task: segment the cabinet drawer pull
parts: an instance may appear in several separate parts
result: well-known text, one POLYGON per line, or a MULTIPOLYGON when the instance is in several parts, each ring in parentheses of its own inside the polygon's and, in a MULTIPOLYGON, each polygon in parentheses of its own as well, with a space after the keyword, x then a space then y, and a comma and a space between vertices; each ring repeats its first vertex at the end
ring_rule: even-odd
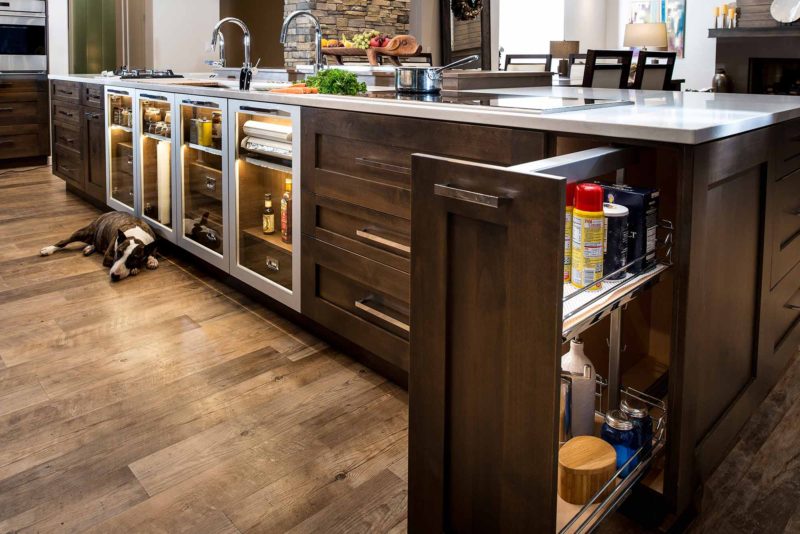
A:
POLYGON ((798 290, 789 300, 784 306, 787 310, 788 309, 796 311, 800 311, 800 290, 798 290))
POLYGON ((211 108, 218 109, 219 105, 213 102, 188 100, 183 100, 181 103, 185 105, 204 108, 211 108))
POLYGON ((59 89, 58 92, 63 95, 66 95, 71 96, 74 94, 73 91, 68 91, 61 89, 59 89))
POLYGON ((381 162, 361 157, 355 158, 355 162, 359 165, 406 175, 412 174, 410 168, 386 163, 381 162))
POLYGON ((8 112, 12 112, 15 110, 12 108, 0 108, 0 112, 4 112, 4 113, 8 112))
POLYGON ((511 200, 510 199, 496 196, 479 193, 454 187, 444 184, 434 184, 434 194, 439 196, 473 203, 493 208, 498 208, 502 204, 511 200))
POLYGON ((245 111, 257 113, 268 114, 273 114, 271 115, 279 114, 281 111, 277 109, 267 109, 245 106, 240 108, 241 111, 245 111))
POLYGON ((789 211, 790 214, 796 216, 800 216, 800 206, 789 211))
POLYGON ((369 298, 355 301, 356 308, 363 311, 368 314, 392 325, 406 332, 410 332, 410 326, 372 307, 367 304, 369 298))
POLYGON ((74 168, 68 167, 61 165, 58 166, 60 170, 70 173, 72 173, 76 172, 76 169, 74 168))
POLYGON ((96 120, 100 118, 100 116, 98 113, 86 112, 85 113, 85 118, 91 120, 96 120))
POLYGON ((15 145, 15 142, 11 140, 0 140, 0 147, 13 146, 15 145))
POLYGON ((58 112, 59 114, 64 116, 70 118, 74 117, 74 113, 68 112, 62 111, 64 110, 59 110, 58 112))
POLYGON ((382 245, 392 248, 405 253, 411 253, 411 247, 382 237, 369 232, 368 229, 356 230, 356 236, 382 245))
POLYGON ((139 98, 146 99, 164 101, 168 101, 167 97, 162 96, 158 95, 146 94, 141 94, 139 98))
POLYGON ((58 137, 59 141, 69 144, 73 144, 75 142, 75 138, 69 138, 64 136, 60 136, 58 137))

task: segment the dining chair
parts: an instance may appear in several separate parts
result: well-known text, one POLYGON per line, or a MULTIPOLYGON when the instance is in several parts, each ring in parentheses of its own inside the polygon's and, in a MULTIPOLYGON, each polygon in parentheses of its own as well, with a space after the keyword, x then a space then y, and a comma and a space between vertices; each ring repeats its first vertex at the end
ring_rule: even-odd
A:
POLYGON ((568 78, 582 79, 585 69, 585 65, 587 54, 581 53, 570 53, 568 59, 569 66, 568 71, 568 78))
POLYGON ((505 65, 504 70, 534 72, 550 72, 552 64, 552 54, 509 54, 505 56, 505 65))
POLYGON ((596 88, 608 88, 623 89, 628 88, 628 80, 632 59, 632 50, 588 50, 582 86, 596 88))
POLYGON ((635 76, 632 88, 637 89, 664 90, 672 90, 672 79, 676 58, 676 52, 650 51, 640 51, 636 67, 635 76), (655 60, 655 62, 647 62, 650 60, 655 60), (662 63, 660 60, 666 60, 662 63))

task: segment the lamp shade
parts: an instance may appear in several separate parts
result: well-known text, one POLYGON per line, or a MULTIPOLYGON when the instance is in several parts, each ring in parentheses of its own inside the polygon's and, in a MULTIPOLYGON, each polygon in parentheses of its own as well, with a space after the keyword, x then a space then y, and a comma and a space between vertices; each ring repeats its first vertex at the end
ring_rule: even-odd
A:
POLYGON ((550 41, 550 54, 556 58, 568 58, 570 54, 578 54, 580 46, 580 41, 550 41))
POLYGON ((624 46, 629 47, 667 47, 667 32, 666 23, 630 23, 626 25, 624 37, 624 46))

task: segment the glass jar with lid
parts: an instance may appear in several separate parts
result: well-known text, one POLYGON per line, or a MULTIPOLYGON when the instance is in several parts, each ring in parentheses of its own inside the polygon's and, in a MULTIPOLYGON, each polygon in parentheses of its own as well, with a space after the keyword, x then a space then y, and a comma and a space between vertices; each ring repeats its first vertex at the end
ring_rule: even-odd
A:
MULTIPOLYGON (((622 410, 611 410, 606 414, 604 423, 601 430, 601 438, 614 447, 617 455, 617 470, 623 467, 635 454, 638 448, 638 438, 634 430, 633 424, 622 410)), ((638 464, 638 457, 629 464, 621 474, 623 478, 627 477, 638 464)))
POLYGON ((638 399, 629 396, 623 399, 620 406, 621 410, 626 414, 631 422, 638 441, 637 448, 643 448, 642 457, 648 457, 652 449, 653 433, 653 422, 649 412, 647 404, 638 399))

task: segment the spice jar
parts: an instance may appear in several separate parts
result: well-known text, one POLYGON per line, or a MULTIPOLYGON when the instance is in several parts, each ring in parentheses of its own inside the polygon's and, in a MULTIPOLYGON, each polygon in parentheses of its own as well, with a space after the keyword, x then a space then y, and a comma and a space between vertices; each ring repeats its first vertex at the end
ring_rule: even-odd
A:
POLYGON ((631 397, 627 397, 621 401, 620 408, 628 417, 631 422, 638 441, 637 448, 643 448, 643 457, 648 457, 652 449, 653 433, 653 422, 646 404, 639 400, 631 397))
MULTIPOLYGON (((633 424, 625 413, 620 410, 611 410, 606 414, 604 423, 601 430, 601 438, 614 447, 617 455, 617 470, 621 469, 634 455, 638 448, 638 439, 633 429, 633 424)), ((638 464, 638 458, 635 458, 622 472, 620 476, 626 478, 638 464)))

